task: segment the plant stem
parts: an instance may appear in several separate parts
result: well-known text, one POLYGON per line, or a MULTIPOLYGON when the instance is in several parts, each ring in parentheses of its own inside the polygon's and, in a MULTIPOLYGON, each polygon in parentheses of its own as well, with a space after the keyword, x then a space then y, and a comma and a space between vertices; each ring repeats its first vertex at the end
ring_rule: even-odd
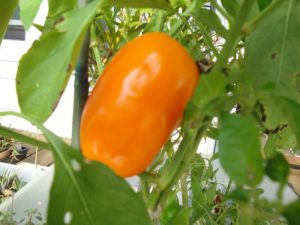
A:
POLYGON ((158 184, 161 189, 165 189, 174 177, 179 169, 180 165, 183 160, 185 155, 192 150, 193 145, 196 137, 197 132, 198 131, 190 129, 192 130, 189 130, 184 134, 182 142, 181 142, 173 161, 166 169, 159 179, 158 184))
POLYGON ((93 54, 95 58, 97 66, 97 71, 98 75, 102 73, 104 67, 102 62, 101 59, 101 58, 98 47, 97 46, 93 46, 92 49, 93 54))
POLYGON ((11 137, 19 141, 20 141, 36 146, 40 147, 44 149, 49 149, 49 147, 48 143, 44 142, 28 136, 24 135, 13 130, 2 126, 0 126, 0 135, 6 136, 7 137, 11 137))
POLYGON ((223 195, 227 196, 229 193, 231 189, 232 183, 233 182, 231 178, 229 178, 229 180, 228 184, 226 188, 225 194, 223 195))
POLYGON ((183 136, 183 140, 182 140, 176 153, 174 159, 171 164, 169 164, 163 172, 163 174, 159 178, 157 182, 157 187, 151 194, 148 204, 150 210, 155 210, 159 204, 163 205, 166 200, 169 193, 172 189, 173 186, 181 177, 187 170, 190 165, 190 163, 196 153, 199 143, 209 123, 208 124, 209 118, 203 118, 196 128, 191 127, 187 129, 183 136))
POLYGON ((180 18, 172 27, 170 31, 168 33, 170 36, 175 37, 176 37, 181 30, 184 25, 185 21, 183 18, 180 18))
POLYGON ((140 178, 141 182, 141 186, 143 187, 141 187, 144 200, 146 202, 148 199, 149 198, 148 181, 142 178, 140 178))
POLYGON ((84 40, 77 63, 75 71, 74 97, 73 108, 73 119, 72 136, 71 145, 76 149, 80 149, 80 123, 82 111, 88 96, 88 90, 89 86, 88 79, 88 67, 89 45, 90 41, 89 28, 85 36, 84 40))
MULTIPOLYGON (((148 171, 151 173, 151 172, 157 168, 157 166, 161 165, 164 160, 166 154, 168 158, 173 157, 170 155, 174 155, 169 153, 171 152, 170 151, 173 153, 173 144, 171 140, 169 140, 164 146, 162 150, 161 150, 159 154, 151 164, 149 167, 148 171)), ((143 174, 144 173, 140 174, 143 175, 143 174)))
POLYGON ((187 208, 188 206, 188 195, 187 180, 187 176, 183 176, 181 180, 181 188, 182 200, 182 204, 184 208, 187 208))
POLYGON ((205 28, 202 23, 198 22, 200 21, 198 20, 196 21, 199 29, 203 37, 205 43, 210 49, 215 57, 218 57, 219 54, 216 48, 213 44, 213 41, 211 37, 207 31, 206 32, 205 28))
POLYGON ((170 181, 167 186, 161 194, 160 198, 160 202, 162 206, 166 200, 169 193, 172 189, 173 186, 188 169, 189 168, 191 163, 194 158, 198 148, 200 142, 208 126, 210 120, 209 118, 205 118, 202 122, 202 126, 197 130, 197 133, 190 151, 186 152, 176 173, 170 181))
MULTIPOLYGON (((280 203, 282 202, 283 198, 283 192, 285 187, 285 183, 280 183, 277 191, 277 196, 280 203)), ((280 206, 281 208, 281 205, 280 206)))
POLYGON ((140 174, 139 175, 140 179, 144 180, 151 183, 156 183, 157 181, 157 177, 155 175, 148 172, 144 172, 140 174))
POLYGON ((153 31, 157 32, 161 32, 163 29, 164 24, 166 19, 166 11, 162 10, 158 10, 155 24, 153 31))
POLYGON ((173 25, 171 29, 168 33, 170 36, 175 37, 176 37, 183 27, 186 22, 185 17, 184 19, 184 15, 188 17, 190 16, 190 12, 192 12, 195 6, 196 5, 192 3, 192 4, 189 5, 189 6, 184 12, 177 22, 173 25))
POLYGON ((102 73, 104 66, 101 60, 101 58, 98 47, 96 31, 95 28, 96 30, 94 23, 91 24, 90 35, 90 42, 92 47, 92 51, 95 58, 97 67, 97 71, 98 75, 101 73, 102 73))
POLYGON ((185 154, 190 151, 193 145, 195 139, 196 133, 195 131, 191 129, 185 133, 172 163, 168 165, 161 176, 157 181, 157 186, 153 191, 149 199, 148 206, 149 209, 155 211, 159 203, 159 201, 163 192, 170 191, 167 189, 170 189, 169 185, 174 178, 174 177, 178 178, 182 174, 178 175, 177 173, 185 154))
POLYGON ((247 19, 250 12, 255 1, 256 0, 244 0, 235 22, 229 31, 228 36, 226 39, 226 42, 219 57, 217 62, 213 68, 212 73, 215 72, 220 72, 227 63, 229 58, 234 50, 236 45, 237 45, 240 38, 241 31, 247 19))

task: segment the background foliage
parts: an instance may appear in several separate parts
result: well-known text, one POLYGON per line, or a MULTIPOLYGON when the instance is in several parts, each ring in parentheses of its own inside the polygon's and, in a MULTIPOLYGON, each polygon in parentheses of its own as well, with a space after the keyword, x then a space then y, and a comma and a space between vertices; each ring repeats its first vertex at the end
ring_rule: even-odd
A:
MULTIPOLYGON (((79 5, 75 0, 69 1, 48 0, 49 9, 46 24, 36 25, 42 32, 41 36, 21 59, 16 79, 18 98, 22 113, 0 112, 0 116, 11 115, 20 116, 36 125, 45 135, 48 142, 42 143, 0 126, 0 133, 9 136, 51 149, 55 160, 55 178, 51 191, 48 212, 48 224, 145 224, 179 225, 198 224, 297 224, 300 220, 299 215, 300 200, 287 205, 283 204, 282 191, 287 184, 288 164, 283 156, 284 150, 297 151, 300 145, 300 104, 299 93, 300 71, 300 0, 221 0, 151 0, 94 0, 79 5), (141 185, 135 193, 124 180, 116 176, 106 167, 95 162, 86 162, 77 149, 66 144, 42 125, 54 110, 75 66, 87 67, 88 74, 78 73, 88 80, 92 88, 95 81, 107 63, 124 44, 140 34, 154 31, 166 32, 182 43, 198 63, 201 70, 201 78, 194 95, 187 107, 181 126, 174 132, 174 137, 167 142, 160 153, 146 172, 140 175, 141 185), (197 151, 198 143, 205 137, 215 138, 218 144, 219 153, 210 159, 204 159, 197 151), (266 175, 279 184, 277 200, 272 201, 264 199, 259 185, 266 175), (219 161, 230 178, 228 185, 218 183, 214 161, 219 161), (77 61, 80 52, 80 59, 87 56, 88 64, 77 61)), ((20 0, 21 17, 26 29, 30 27, 41 2, 37 0, 20 0)), ((18 2, 0 0, 0 38, 4 34, 9 18, 18 2)))

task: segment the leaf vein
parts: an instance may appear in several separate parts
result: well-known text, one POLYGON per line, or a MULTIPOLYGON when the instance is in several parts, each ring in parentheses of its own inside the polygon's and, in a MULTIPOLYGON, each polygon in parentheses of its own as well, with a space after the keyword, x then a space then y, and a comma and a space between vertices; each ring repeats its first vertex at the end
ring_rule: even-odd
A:
POLYGON ((289 0, 289 4, 288 4, 286 16, 284 30, 282 43, 280 51, 280 54, 279 67, 276 82, 276 92, 278 92, 279 88, 279 83, 281 79, 282 73, 282 69, 283 65, 284 55, 283 53, 285 49, 287 38, 288 28, 289 26, 292 9, 293 1, 295 0, 289 0))

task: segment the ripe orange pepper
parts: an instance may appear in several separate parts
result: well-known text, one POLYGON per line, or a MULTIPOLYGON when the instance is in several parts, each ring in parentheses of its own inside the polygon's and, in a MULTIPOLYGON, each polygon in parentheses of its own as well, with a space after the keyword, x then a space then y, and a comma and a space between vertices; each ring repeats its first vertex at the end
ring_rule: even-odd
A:
POLYGON ((84 108, 81 123, 80 140, 83 153, 86 158, 99 161, 113 169, 120 177, 126 177, 138 174, 145 170, 166 142, 174 129, 178 126, 183 115, 183 111, 192 95, 199 77, 199 72, 195 63, 181 44, 164 33, 156 32, 145 34, 127 43, 114 57, 108 64, 96 84, 84 108))

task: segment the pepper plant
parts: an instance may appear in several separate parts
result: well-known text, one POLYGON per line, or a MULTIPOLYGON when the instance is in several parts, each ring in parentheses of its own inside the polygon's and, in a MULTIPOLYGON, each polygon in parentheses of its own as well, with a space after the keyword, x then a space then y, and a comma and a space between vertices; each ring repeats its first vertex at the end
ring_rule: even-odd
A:
MULTIPOLYGON (((49 10, 45 24, 36 26, 42 31, 41 36, 21 58, 16 78, 17 93, 21 112, 0 112, 0 116, 14 115, 30 121, 45 135, 47 142, 38 141, 1 126, 0 134, 51 150, 54 156, 55 172, 48 208, 47 224, 82 224, 140 225, 160 224, 164 225, 213 224, 299 224, 300 200, 285 205, 282 192, 288 183, 289 166, 283 155, 284 150, 296 151, 300 145, 300 101, 299 97, 300 67, 300 0, 294 0, 154 0, 96 0, 86 1, 48 0, 49 10), (88 83, 93 87, 95 81, 107 63, 124 44, 143 33, 160 31, 167 33, 183 45, 198 64, 201 71, 200 79, 193 97, 187 105, 181 124, 146 171, 139 175, 141 186, 134 191, 125 180, 101 163, 84 159, 81 153, 78 136, 80 115, 89 90, 88 83), (76 71, 72 147, 42 125, 54 110, 75 67, 76 71), (215 138, 219 152, 210 159, 205 159, 196 151, 200 142, 205 137, 215 138), (278 183, 277 198, 272 201, 264 199, 259 185, 265 176, 278 183), (218 160, 230 179, 227 185, 221 186, 216 178, 217 169, 212 166, 214 160, 218 160)), ((18 4, 25 29, 30 27, 42 1, 36 0, 14 0, 8 1, 0 0, 0 36, 2 39, 9 19, 18 4)))

